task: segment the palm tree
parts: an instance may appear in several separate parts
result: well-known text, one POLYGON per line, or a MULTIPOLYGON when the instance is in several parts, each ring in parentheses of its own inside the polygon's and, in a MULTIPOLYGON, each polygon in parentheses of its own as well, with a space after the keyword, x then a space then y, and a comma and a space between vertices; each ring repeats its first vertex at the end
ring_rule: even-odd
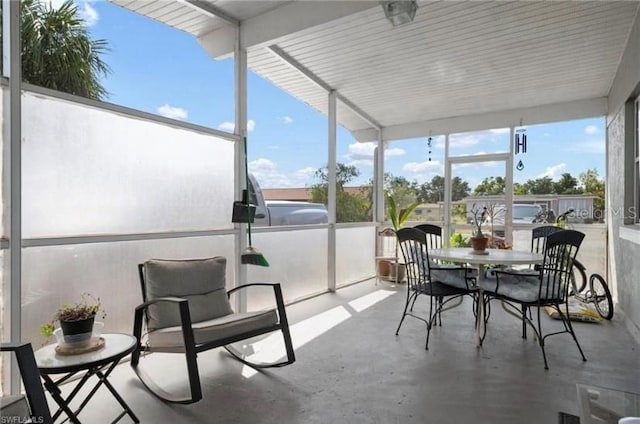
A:
POLYGON ((48 0, 23 0, 21 12, 22 54, 23 81, 32 84, 92 99, 101 100, 108 94, 100 82, 100 77, 110 73, 110 68, 101 58, 101 54, 108 52, 107 40, 92 40, 83 20, 79 17, 77 7, 72 0, 66 0, 59 8, 53 8, 48 0))

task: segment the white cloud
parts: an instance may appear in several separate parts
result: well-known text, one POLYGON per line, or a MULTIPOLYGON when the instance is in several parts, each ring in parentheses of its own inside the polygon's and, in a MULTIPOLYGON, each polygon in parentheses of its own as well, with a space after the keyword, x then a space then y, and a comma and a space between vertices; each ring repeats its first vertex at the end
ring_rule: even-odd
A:
MULTIPOLYGON (((377 143, 373 142, 369 142, 361 143, 358 142, 348 145, 348 153, 344 156, 348 164, 357 166, 364 165, 372 166, 377 143)), ((385 151, 385 158, 404 155, 406 151, 400 148, 387 148, 385 151)))
POLYGON ((307 180, 315 176, 315 172, 317 171, 317 168, 311 167, 306 167, 295 171, 295 175, 297 178, 307 180))
POLYGON ((474 134, 467 134, 463 135, 452 135, 450 138, 450 148, 459 148, 470 147, 476 145, 480 142, 481 136, 474 134))
POLYGON ((593 125, 587 125, 589 126, 585 127, 584 132, 589 135, 594 135, 598 133, 599 132, 599 128, 597 126, 593 125))
POLYGON ((98 12, 94 9, 88 1, 84 1, 82 4, 78 5, 78 13, 81 19, 83 19, 86 25, 90 27, 95 25, 98 22, 99 18, 98 12))
POLYGON ((403 165, 402 170, 408 172, 415 173, 432 172, 439 171, 442 167, 440 161, 425 161, 421 162, 410 162, 403 165))
POLYGON ((282 118, 281 116, 281 121, 285 124, 291 124, 293 122, 293 118, 292 118, 289 116, 283 116, 282 118))
POLYGON ((304 187, 310 185, 313 181, 314 174, 317 168, 309 167, 305 167, 289 173, 285 173, 279 170, 277 163, 265 158, 260 158, 248 163, 249 170, 255 177, 262 188, 289 188, 304 187))
POLYGON ((248 165, 251 172, 270 172, 274 171, 277 167, 276 163, 268 159, 264 158, 260 158, 253 161, 250 161, 248 165))
POLYGON ((494 134, 506 134, 510 133, 510 128, 500 128, 498 129, 491 129, 490 132, 494 134))
MULTIPOLYGON (((234 132, 235 128, 235 126, 234 122, 226 121, 218 125, 218 129, 229 132, 234 132)), ((248 120, 247 123, 247 131, 250 132, 254 130, 256 125, 254 120, 248 120)))
POLYGON ((188 112, 186 109, 172 106, 168 104, 163 105, 157 108, 157 113, 165 117, 175 119, 184 120, 188 118, 188 112))
POLYGON ((538 178, 549 177, 554 180, 560 178, 561 174, 565 172, 567 168, 567 164, 565 163, 558 163, 560 164, 553 165, 546 168, 545 171, 537 176, 535 177, 538 178))
POLYGON ((233 132, 235 128, 235 124, 232 122, 226 121, 218 125, 218 129, 230 132, 233 132))
POLYGON ((428 181, 431 181, 434 176, 439 175, 443 175, 443 165, 438 161, 425 161, 421 162, 410 162, 403 165, 402 170, 407 173, 406 177, 412 181, 414 180, 421 184, 428 181))

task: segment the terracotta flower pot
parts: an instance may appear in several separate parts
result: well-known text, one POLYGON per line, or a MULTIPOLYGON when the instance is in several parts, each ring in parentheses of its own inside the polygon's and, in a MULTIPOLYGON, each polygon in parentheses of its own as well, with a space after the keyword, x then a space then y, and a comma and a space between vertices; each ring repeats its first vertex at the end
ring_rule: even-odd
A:
POLYGON ((471 244, 473 251, 480 252, 482 252, 486 250, 488 243, 489 239, 486 237, 478 238, 480 237, 473 237, 469 240, 471 240, 471 244))
POLYGON ((378 276, 386 278, 389 277, 391 270, 391 263, 393 262, 386 260, 379 260, 378 263, 378 276))

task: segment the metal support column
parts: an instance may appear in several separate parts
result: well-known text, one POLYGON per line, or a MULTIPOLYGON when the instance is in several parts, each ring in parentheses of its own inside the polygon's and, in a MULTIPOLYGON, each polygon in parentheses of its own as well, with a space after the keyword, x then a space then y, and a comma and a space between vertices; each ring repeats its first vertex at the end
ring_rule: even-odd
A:
MULTIPOLYGON (((236 26, 236 41, 234 54, 235 94, 235 127, 234 132, 240 137, 235 146, 235 158, 234 175, 235 185, 234 190, 236 199, 240 199, 242 191, 246 186, 246 182, 248 177, 245 173, 245 149, 247 121, 247 51, 241 46, 240 25, 236 26)), ((236 259, 234 268, 236 277, 235 282, 235 286, 247 283, 247 267, 241 265, 241 255, 247 246, 247 233, 245 224, 234 224, 238 230, 235 237, 235 243, 236 259)), ((237 310, 242 311, 246 311, 246 299, 244 294, 241 292, 237 298, 237 310)))
POLYGON ((445 166, 444 187, 444 206, 443 211, 444 215, 443 238, 443 245, 449 247, 449 240, 451 233, 451 212, 452 184, 451 179, 452 169, 452 165, 449 159, 449 154, 450 136, 447 132, 445 136, 444 159, 445 166))
POLYGON ((337 140, 337 93, 332 89, 328 95, 328 220, 329 224, 328 231, 328 290, 335 293, 336 287, 336 179, 336 172, 337 167, 336 163, 337 153, 336 138, 337 140))
MULTIPOLYGON (((9 91, 8 108, 5 99, 5 129, 8 125, 8 140, 5 139, 5 172, 4 176, 7 183, 8 191, 5 195, 5 210, 9 210, 5 215, 5 227, 8 231, 9 240, 8 261, 8 277, 4 276, 3 287, 4 295, 9 294, 10 324, 10 342, 17 344, 21 339, 21 267, 22 263, 21 248, 22 231, 21 224, 21 190, 22 186, 21 171, 21 73, 21 66, 20 1, 3 1, 3 74, 9 77, 9 91), (7 294, 7 285, 9 289, 7 294)), ((20 374, 15 360, 11 365, 10 378, 10 393, 15 394, 20 393, 20 374)))

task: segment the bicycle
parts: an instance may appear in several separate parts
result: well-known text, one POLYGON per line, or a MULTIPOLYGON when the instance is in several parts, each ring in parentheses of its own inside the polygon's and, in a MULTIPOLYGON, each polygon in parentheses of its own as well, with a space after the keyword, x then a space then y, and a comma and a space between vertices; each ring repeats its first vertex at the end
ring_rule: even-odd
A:
MULTIPOLYGON (((576 259, 573 264, 571 282, 572 287, 569 295, 574 297, 575 299, 584 304, 593 303, 598 314, 603 318, 607 320, 613 319, 614 309, 611 293, 605 280, 600 274, 592 273, 587 280, 586 267, 576 259), (588 279, 588 290, 585 291, 587 284, 588 279)), ((556 226, 563 229, 570 228, 567 217, 575 211, 572 208, 563 213, 556 218, 556 226)))

